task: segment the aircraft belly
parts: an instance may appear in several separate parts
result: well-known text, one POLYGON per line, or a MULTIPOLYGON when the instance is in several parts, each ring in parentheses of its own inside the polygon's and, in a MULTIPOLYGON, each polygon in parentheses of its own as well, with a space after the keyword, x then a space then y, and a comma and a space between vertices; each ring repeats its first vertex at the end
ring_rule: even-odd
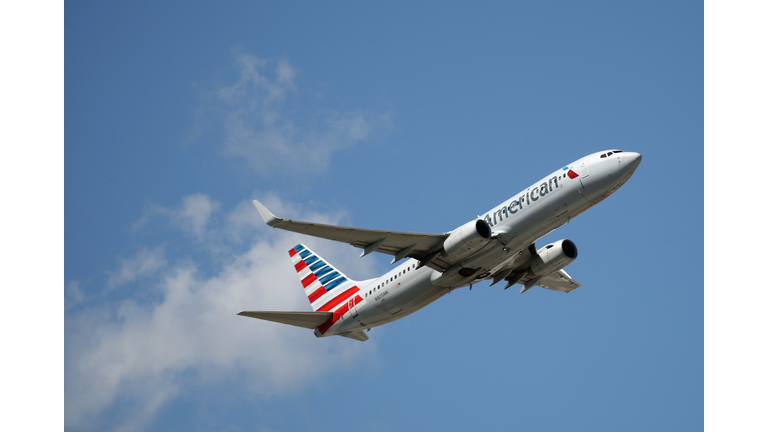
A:
POLYGON ((376 327, 391 322, 395 321, 421 309, 449 292, 448 289, 434 286, 430 280, 431 274, 436 272, 429 268, 423 268, 415 275, 410 278, 399 288, 388 288, 389 293, 378 300, 373 295, 366 298, 371 300, 365 302, 359 309, 358 316, 340 325, 335 333, 376 327))
POLYGON ((387 320, 391 315, 382 311, 378 308, 372 307, 362 308, 356 318, 348 318, 338 325, 338 328, 332 333, 335 334, 352 331, 368 329, 388 322, 387 320))
POLYGON ((427 271, 420 271, 414 275, 401 287, 393 289, 392 293, 387 300, 388 304, 387 309, 390 314, 395 315, 402 313, 406 309, 410 309, 413 303, 418 300, 423 296, 424 292, 428 292, 433 286, 431 282, 431 275, 437 272, 430 269, 427 271))
POLYGON ((413 313, 425 307, 450 292, 450 290, 442 287, 438 287, 430 284, 428 288, 421 291, 418 296, 413 298, 411 302, 404 306, 402 311, 399 317, 405 316, 413 313))

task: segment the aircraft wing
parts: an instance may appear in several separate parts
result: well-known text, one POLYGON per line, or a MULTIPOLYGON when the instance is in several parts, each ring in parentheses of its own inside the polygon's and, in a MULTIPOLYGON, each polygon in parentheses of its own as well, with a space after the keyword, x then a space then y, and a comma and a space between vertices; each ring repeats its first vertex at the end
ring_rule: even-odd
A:
POLYGON ((567 293, 581 286, 582 285, 575 281, 562 269, 540 279, 536 285, 547 289, 554 290, 567 293))
POLYGON ((364 250, 361 257, 373 252, 379 252, 394 256, 392 263, 406 257, 412 257, 439 271, 445 270, 451 263, 445 261, 439 255, 443 243, 448 234, 434 234, 376 230, 336 226, 316 223, 295 221, 276 217, 262 204, 255 199, 253 203, 264 220, 270 226, 298 233, 340 242, 346 243, 364 250))
POLYGON ((562 269, 540 278, 532 277, 528 275, 526 270, 530 265, 531 260, 535 257, 537 252, 534 244, 532 244, 526 249, 519 251, 515 259, 493 270, 487 279, 491 279, 491 286, 503 280, 508 282, 504 289, 508 288, 516 283, 524 284, 524 288, 519 292, 523 293, 533 286, 539 286, 548 289, 567 293, 582 286, 575 281, 562 269))

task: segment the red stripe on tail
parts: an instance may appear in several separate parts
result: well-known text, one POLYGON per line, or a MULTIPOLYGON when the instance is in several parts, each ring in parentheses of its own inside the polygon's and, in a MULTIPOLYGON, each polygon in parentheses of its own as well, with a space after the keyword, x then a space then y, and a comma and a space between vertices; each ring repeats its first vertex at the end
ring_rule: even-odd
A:
POLYGON ((307 267, 307 264, 302 260, 303 261, 299 261, 295 266, 296 271, 297 273, 301 271, 303 269, 307 267))
MULTIPOLYGON (((332 317, 322 325, 318 329, 322 335, 326 333, 329 328, 339 320, 345 313, 349 311, 349 303, 347 302, 342 306, 334 312, 332 317)), ((355 304, 362 302, 362 299, 359 295, 355 297, 355 304)))
POLYGON ((310 273, 307 277, 302 280, 303 287, 305 288, 308 286, 317 279, 317 278, 314 273, 310 273))
POLYGON ((354 287, 350 288, 332 299, 316 310, 319 311, 328 311, 332 309, 340 303, 346 300, 360 290, 357 286, 352 286, 354 287))
POLYGON ((322 286, 316 290, 312 293, 308 295, 308 296, 310 303, 312 303, 318 299, 327 292, 323 286, 322 286))

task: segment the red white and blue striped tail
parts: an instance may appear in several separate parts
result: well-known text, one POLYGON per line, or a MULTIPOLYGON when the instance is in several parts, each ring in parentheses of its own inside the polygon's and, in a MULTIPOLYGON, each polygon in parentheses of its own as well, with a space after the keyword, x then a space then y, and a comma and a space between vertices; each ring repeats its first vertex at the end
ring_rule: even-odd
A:
POLYGON ((356 303, 362 300, 359 296, 359 289, 356 281, 351 280, 343 273, 302 244, 301 243, 288 251, 313 310, 319 312, 342 312, 338 309, 347 307, 348 301, 354 298, 356 303))

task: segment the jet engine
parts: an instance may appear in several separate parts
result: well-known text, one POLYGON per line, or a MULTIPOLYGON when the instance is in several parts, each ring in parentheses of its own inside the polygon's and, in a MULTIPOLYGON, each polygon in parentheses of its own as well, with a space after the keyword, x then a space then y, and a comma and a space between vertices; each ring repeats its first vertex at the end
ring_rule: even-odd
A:
POLYGON ((537 251, 537 256, 532 259, 529 271, 529 276, 534 277, 542 277, 564 268, 573 262, 576 258, 578 254, 577 248, 573 242, 567 239, 563 239, 545 246, 537 251))
POLYGON ((460 259, 478 250, 490 240, 491 236, 491 228, 485 220, 480 219, 469 222, 450 233, 449 237, 443 242, 443 247, 447 255, 455 259, 460 259))

